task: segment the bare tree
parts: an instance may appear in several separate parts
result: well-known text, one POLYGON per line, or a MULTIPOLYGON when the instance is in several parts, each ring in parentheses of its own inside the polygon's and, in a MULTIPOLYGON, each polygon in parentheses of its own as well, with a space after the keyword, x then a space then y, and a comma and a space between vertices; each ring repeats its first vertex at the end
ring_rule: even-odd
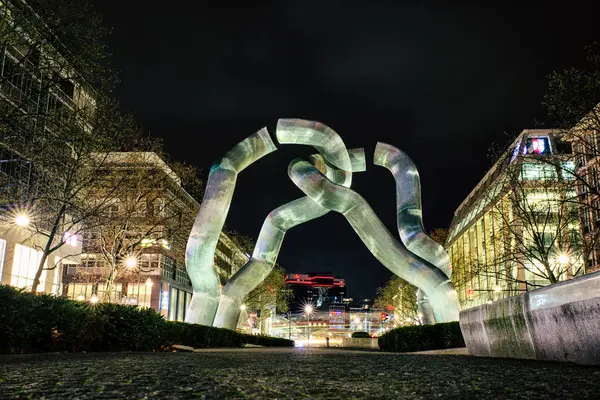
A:
POLYGON ((11 163, 26 163, 29 168, 24 199, 20 204, 13 198, 13 208, 26 211, 31 218, 30 231, 38 238, 44 238, 43 245, 36 241, 35 248, 42 253, 38 269, 33 280, 32 291, 36 291, 48 256, 54 253, 80 232, 86 221, 99 213, 106 204, 99 200, 92 207, 86 200, 87 192, 102 175, 97 173, 103 169, 104 159, 91 155, 122 150, 138 141, 138 130, 131 118, 120 114, 117 106, 107 95, 115 75, 105 64, 108 54, 102 40, 107 30, 101 23, 101 19, 86 3, 72 0, 34 0, 28 4, 20 1, 0 3, 0 47, 3 54, 0 81, 0 147, 11 163))
POLYGON ((393 310, 396 325, 413 325, 421 323, 421 317, 418 312, 417 297, 417 288, 399 277, 393 276, 384 287, 377 289, 377 295, 375 299, 374 306, 385 310, 393 310))
POLYGON ((600 154, 600 43, 596 42, 586 47, 587 58, 583 67, 574 67, 561 71, 555 71, 549 77, 549 89, 543 104, 548 114, 548 123, 560 129, 561 135, 571 144, 570 161, 573 177, 576 182, 578 196, 573 200, 578 206, 586 256, 586 269, 597 269, 600 262, 600 244, 598 238, 600 229, 600 179, 596 161, 600 154))
POLYGON ((497 178, 490 181, 490 187, 480 191, 482 195, 477 207, 485 213, 470 233, 468 246, 475 249, 468 261, 472 270, 461 277, 471 281, 470 287, 475 291, 515 292, 554 283, 583 273, 586 248, 582 244, 579 232, 578 199, 573 171, 568 168, 568 158, 560 154, 535 154, 514 156, 512 151, 500 156, 495 173, 497 178))
MULTIPOLYGON (((102 266, 107 272, 98 276, 104 284, 106 301, 114 301, 113 297, 115 282, 134 278, 152 271, 154 267, 151 260, 146 262, 145 257, 156 257, 160 254, 170 255, 174 259, 182 259, 185 252, 185 245, 197 210, 195 201, 180 185, 179 177, 183 175, 187 180, 183 185, 191 189, 201 184, 194 169, 187 165, 176 163, 166 164, 155 152, 130 152, 126 153, 98 154, 105 159, 104 178, 97 182, 89 198, 93 202, 97 200, 104 205, 98 213, 86 221, 84 252, 89 256, 94 255, 93 264, 102 266)), ((87 271, 77 271, 84 275, 87 271)))
POLYGON ((293 291, 287 287, 285 283, 287 272, 277 264, 271 272, 264 281, 248 294, 245 300, 246 307, 249 309, 259 311, 261 320, 268 318, 276 311, 280 313, 284 313, 288 311, 290 301, 293 295, 293 291))

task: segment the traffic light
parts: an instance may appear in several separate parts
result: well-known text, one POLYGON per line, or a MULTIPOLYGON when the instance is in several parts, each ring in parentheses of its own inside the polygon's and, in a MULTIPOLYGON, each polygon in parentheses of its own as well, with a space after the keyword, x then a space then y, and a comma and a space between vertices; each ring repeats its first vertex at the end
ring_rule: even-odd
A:
POLYGON ((381 321, 382 323, 386 321, 387 319, 387 313, 383 312, 381 314, 381 321))

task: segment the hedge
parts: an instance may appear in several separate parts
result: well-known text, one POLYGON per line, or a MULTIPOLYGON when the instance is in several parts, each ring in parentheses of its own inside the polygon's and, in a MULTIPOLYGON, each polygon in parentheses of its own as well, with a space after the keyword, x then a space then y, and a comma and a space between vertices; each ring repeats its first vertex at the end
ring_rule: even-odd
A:
POLYGON ((394 329, 379 337, 378 342, 380 349, 386 351, 403 352, 407 352, 431 350, 452 348, 465 347, 464 340, 458 322, 450 322, 431 325, 408 326, 394 329))
POLYGON ((351 335, 352 338, 371 338, 371 335, 367 332, 353 332, 351 335))
POLYGON ((0 285, 0 354, 66 351, 72 352, 83 351, 167 351, 177 344, 198 348, 215 347, 241 347, 245 342, 267 346, 293 346, 295 342, 283 339, 245 335, 231 330, 187 323, 167 321, 153 309, 125 305, 100 303, 93 305, 45 294, 36 295, 8 286, 0 285))
POLYGON ((263 346, 270 347, 294 347, 295 341, 282 338, 271 337, 258 335, 243 335, 244 339, 243 340, 245 344, 250 344, 263 346))

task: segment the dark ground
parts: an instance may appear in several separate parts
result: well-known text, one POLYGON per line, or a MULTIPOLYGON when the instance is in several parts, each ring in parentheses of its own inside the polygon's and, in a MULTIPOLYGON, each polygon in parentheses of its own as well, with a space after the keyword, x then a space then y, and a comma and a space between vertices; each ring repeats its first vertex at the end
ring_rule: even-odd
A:
POLYGON ((222 349, 188 353, 45 354, 43 355, 0 356, 0 398, 90 399, 221 398, 265 398, 269 399, 328 398, 350 399, 399 398, 598 398, 600 394, 600 367, 591 367, 534 361, 487 359, 456 355, 418 355, 319 349, 222 349))

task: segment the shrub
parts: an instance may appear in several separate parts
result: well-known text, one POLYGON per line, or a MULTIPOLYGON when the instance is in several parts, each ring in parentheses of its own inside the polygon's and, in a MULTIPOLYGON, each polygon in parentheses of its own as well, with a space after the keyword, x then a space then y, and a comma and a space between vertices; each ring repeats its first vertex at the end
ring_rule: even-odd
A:
POLYGON ((380 349, 385 351, 406 352, 432 350, 461 347, 465 346, 458 322, 450 322, 431 325, 409 326, 394 329, 379 337, 378 342, 380 349))
POLYGON ((367 332, 353 332, 351 335, 352 338, 371 338, 371 335, 367 332))
POLYGON ((244 342, 268 346, 293 346, 294 342, 283 339, 244 335, 231 330, 181 322, 166 321, 163 317, 152 309, 116 304, 90 304, 47 295, 36 295, 8 286, 0 285, 0 354, 58 351, 162 351, 171 349, 174 344, 191 346, 195 348, 218 347, 240 347, 244 342))
POLYGON ((281 338, 270 337, 266 336, 248 335, 242 335, 243 337, 244 343, 249 344, 259 345, 269 347, 294 347, 295 342, 292 340, 281 338))

